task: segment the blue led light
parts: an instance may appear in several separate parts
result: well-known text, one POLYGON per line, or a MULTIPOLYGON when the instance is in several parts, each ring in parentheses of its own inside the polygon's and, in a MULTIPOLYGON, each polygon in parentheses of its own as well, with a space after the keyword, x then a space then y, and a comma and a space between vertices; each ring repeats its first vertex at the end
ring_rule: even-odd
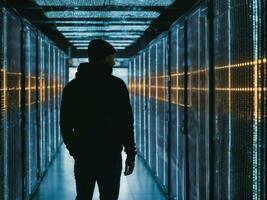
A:
POLYGON ((49 18, 122 18, 123 21, 123 19, 132 18, 157 18, 160 14, 160 12, 152 11, 50 11, 43 13, 49 18))
MULTIPOLYGON (((120 43, 122 44, 111 43, 111 45, 115 46, 113 47, 120 46, 128 46, 131 44, 126 44, 120 43)), ((88 44, 79 44, 75 43, 72 45, 77 46, 84 46, 88 47, 88 44)))
POLYGON ((112 25, 108 26, 89 26, 85 27, 77 26, 61 26, 57 27, 58 30, 62 32, 65 31, 144 31, 150 26, 144 25, 139 25, 129 26, 131 25, 125 26, 112 25))
MULTIPOLYGON (((112 43, 127 43, 131 44, 136 41, 134 40, 106 40, 107 42, 112 43)), ((69 40, 70 43, 87 43, 87 44, 92 40, 82 40, 78 39, 76 40, 69 40)))
POLYGON ((112 19, 108 21, 91 20, 82 20, 80 21, 76 20, 70 21, 72 20, 68 21, 64 21, 56 20, 55 23, 57 24, 61 23, 59 24, 67 24, 65 25, 72 24, 89 24, 87 25, 92 24, 99 24, 112 25, 116 24, 127 25, 135 24, 136 25, 148 25, 153 21, 148 19, 144 21, 143 20, 141 21, 112 21, 112 19))
POLYGON ((67 0, 35 0, 35 1, 38 5, 49 6, 101 6, 105 5, 124 6, 168 6, 172 4, 175 0, 133 0, 135 1, 129 0, 111 0, 107 1, 103 0, 77 0, 73 1, 67 0))
MULTIPOLYGON (((81 47, 75 47, 78 49, 83 50, 87 50, 87 47, 79 46, 81 47)), ((115 47, 115 49, 120 50, 122 50, 126 48, 124 47, 115 47)))
POLYGON ((143 33, 129 32, 123 32, 117 31, 119 32, 63 32, 61 33, 65 36, 116 36, 114 35, 119 36, 141 36, 142 34, 143 33))
MULTIPOLYGON (((124 35, 109 35, 107 38, 106 36, 100 37, 103 35, 99 35, 99 37, 93 36, 94 39, 98 38, 97 39, 105 37, 105 38, 112 39, 136 39, 140 37, 139 35, 128 35, 130 36, 124 35)), ((72 39, 88 39, 92 38, 92 36, 74 35, 68 35, 64 36, 65 38, 72 39)))

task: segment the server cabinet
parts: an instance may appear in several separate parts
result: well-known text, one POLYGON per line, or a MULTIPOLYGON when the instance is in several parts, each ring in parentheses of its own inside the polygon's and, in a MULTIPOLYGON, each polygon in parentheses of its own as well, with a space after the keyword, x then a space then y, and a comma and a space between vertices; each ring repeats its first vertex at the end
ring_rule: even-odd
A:
POLYGON ((46 132, 44 133, 45 151, 45 168, 47 168, 51 159, 51 114, 50 110, 51 102, 51 58, 51 45, 47 38, 44 38, 44 58, 45 86, 45 104, 44 108, 45 114, 45 128, 46 132))
POLYGON ((144 113, 145 109, 144 104, 143 87, 143 54, 144 53, 140 52, 138 57, 139 67, 138 79, 139 81, 138 86, 139 84, 139 90, 138 94, 139 98, 139 111, 140 109, 139 116, 139 122, 140 142, 140 152, 143 157, 144 155, 144 131, 143 133, 144 127, 144 113))
POLYGON ((133 108, 134 112, 134 125, 135 133, 136 139, 135 137, 138 152, 140 153, 140 136, 141 138, 140 132, 140 128, 139 130, 140 125, 139 112, 140 114, 139 99, 139 81, 138 77, 139 69, 138 55, 134 57, 133 61, 133 65, 134 69, 133 68, 134 76, 134 104, 133 108))
POLYGON ((38 175, 37 140, 37 90, 36 79, 37 75, 36 71, 37 67, 36 59, 37 45, 36 43, 37 39, 37 34, 36 29, 24 21, 23 26, 23 53, 22 51, 23 60, 22 67, 23 65, 22 73, 23 71, 22 84, 23 87, 22 92, 22 97, 23 105, 22 103, 23 113, 23 129, 24 139, 23 143, 24 155, 24 189, 25 193, 24 195, 25 199, 28 199, 37 186, 38 179, 38 175))
POLYGON ((60 96, 59 89, 59 70, 61 62, 60 60, 61 58, 61 53, 59 49, 56 49, 55 56, 55 121, 55 130, 54 141, 55 149, 56 151, 59 146, 59 112, 59 94, 60 96))
POLYGON ((207 41, 207 31, 206 12, 205 8, 201 5, 191 12, 187 17, 187 52, 188 56, 187 67, 188 65, 187 74, 187 103, 188 119, 187 123, 188 149, 188 169, 189 175, 188 180, 189 194, 189 199, 209 199, 209 130, 209 71, 207 59, 208 54, 207 41))
POLYGON ((215 189, 214 194, 216 199, 224 199, 225 197, 229 199, 266 199, 266 91, 266 2, 257 0, 241 1, 229 1, 225 2, 216 0, 214 3, 214 14, 215 60, 215 114, 216 118, 215 125, 215 161, 214 165, 215 189))
POLYGON ((39 175, 41 176, 43 175, 46 168, 46 162, 45 158, 46 154, 46 147, 45 136, 47 132, 46 123, 46 106, 45 108, 46 103, 45 98, 46 97, 45 80, 45 39, 43 35, 39 32, 38 33, 38 63, 38 70, 37 68, 38 74, 38 125, 39 123, 38 132, 38 155, 39 171, 39 175))
POLYGON ((6 186, 5 199, 15 199, 20 198, 23 194, 23 173, 22 142, 21 119, 21 30, 21 22, 20 18, 13 13, 5 9, 4 10, 4 14, 5 18, 4 20, 5 26, 3 30, 4 32, 4 54, 5 80, 5 98, 4 96, 5 107, 4 111, 6 116, 6 128, 3 133, 6 135, 4 148, 6 148, 4 151, 6 155, 4 160, 5 166, 5 182, 6 186))
POLYGON ((49 139, 49 163, 52 159, 52 157, 54 153, 55 148, 54 145, 54 140, 55 127, 54 118, 55 106, 54 108, 55 103, 54 84, 54 78, 55 60, 55 49, 54 44, 49 41, 49 81, 50 79, 49 83, 48 88, 50 96, 48 97, 50 98, 48 103, 49 109, 48 107, 50 126, 50 133, 48 137, 49 139))
POLYGON ((6 200, 7 198, 7 187, 8 189, 7 182, 7 161, 6 163, 7 157, 7 130, 6 132, 7 127, 6 104, 6 58, 5 54, 6 48, 5 50, 6 38, 6 19, 5 10, 0 4, 0 38, 1 36, 0 45, 0 198, 6 200))
POLYGON ((148 164, 150 163, 150 135, 149 131, 150 127, 149 122, 149 101, 150 85, 149 63, 149 48, 146 48, 144 51, 144 75, 145 89, 144 93, 145 97, 144 101, 145 107, 145 114, 144 112, 145 118, 144 116, 145 124, 145 128, 143 133, 145 134, 145 158, 148 164))
POLYGON ((155 57, 156 57, 156 44, 154 43, 153 45, 149 46, 149 67, 150 81, 149 88, 150 86, 149 92, 148 113, 149 130, 148 131, 149 137, 150 157, 150 161, 149 165, 152 170, 156 175, 157 172, 157 159, 158 155, 157 148, 157 142, 156 121, 156 104, 157 106, 156 97, 156 78, 157 74, 156 73, 157 65, 155 57))
POLYGON ((170 104, 171 114, 170 118, 171 122, 170 132, 171 134, 171 144, 169 144, 171 147, 171 164, 170 162, 171 168, 171 195, 172 197, 178 199, 186 199, 186 133, 184 132, 186 123, 185 120, 185 113, 186 109, 185 100, 185 63, 185 22, 183 18, 177 21, 173 26, 171 30, 170 37, 170 69, 171 91, 171 100, 170 104))

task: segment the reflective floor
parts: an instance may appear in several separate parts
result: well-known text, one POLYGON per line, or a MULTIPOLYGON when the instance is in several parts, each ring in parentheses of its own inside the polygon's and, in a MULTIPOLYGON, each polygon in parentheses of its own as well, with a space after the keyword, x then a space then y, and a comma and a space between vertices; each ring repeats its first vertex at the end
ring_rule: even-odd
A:
MULTIPOLYGON (((73 169, 74 161, 70 155, 63 144, 60 150, 55 159, 51 165, 38 190, 33 200, 74 200, 76 195, 75 183, 73 169)), ((150 173, 147 169, 144 164, 139 157, 137 157, 135 170, 133 174, 129 176, 125 176, 122 174, 121 180, 121 184, 119 200, 166 200, 166 199, 152 177, 150 173)), ((96 184, 93 200, 99 200, 99 196, 98 189, 96 184)), ((122 153, 124 161, 126 159, 125 158, 124 153, 122 153)), ((123 171, 124 169, 124 162, 123 162, 123 171)))

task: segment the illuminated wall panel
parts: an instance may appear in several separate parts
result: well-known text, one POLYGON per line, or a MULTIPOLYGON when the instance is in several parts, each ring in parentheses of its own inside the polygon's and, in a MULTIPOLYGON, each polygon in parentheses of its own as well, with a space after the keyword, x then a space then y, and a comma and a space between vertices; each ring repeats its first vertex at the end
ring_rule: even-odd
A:
POLYGON ((150 86, 150 75, 149 70, 150 66, 149 55, 149 48, 148 48, 144 50, 144 64, 145 64, 144 68, 145 72, 144 79, 145 77, 145 91, 144 93, 145 97, 144 101, 145 99, 145 127, 144 132, 146 140, 145 145, 145 158, 149 164, 150 160, 150 137, 149 132, 150 128, 149 119, 150 119, 148 107, 149 102, 150 86))
POLYGON ((156 120, 156 114, 157 99, 156 101, 157 95, 156 91, 157 83, 156 79, 157 74, 157 70, 156 53, 157 49, 156 42, 149 47, 149 65, 150 81, 150 89, 148 106, 149 124, 149 129, 150 147, 150 166, 153 172, 157 175, 157 160, 158 156, 157 141, 156 120))
POLYGON ((145 80, 146 73, 145 69, 146 69, 145 51, 141 51, 143 52, 140 52, 140 56, 141 56, 140 60, 141 64, 140 73, 140 84, 141 90, 140 92, 141 100, 142 107, 141 120, 142 125, 141 123, 142 142, 142 155, 145 159, 146 157, 146 146, 147 136, 146 129, 147 125, 146 120, 146 98, 145 94, 146 90, 145 84, 146 86, 146 78, 145 80))
POLYGON ((27 200, 36 187, 38 182, 38 173, 37 140, 38 135, 37 130, 37 122, 36 124, 37 116, 37 100, 36 73, 37 66, 36 59, 36 41, 37 37, 36 30, 24 21, 23 32, 23 59, 24 63, 22 64, 23 68, 23 77, 22 81, 24 89, 23 91, 23 95, 25 99, 23 100, 24 108, 24 117, 23 121, 24 125, 24 151, 25 161, 24 165, 25 169, 25 193, 24 195, 27 200))
POLYGON ((5 195, 7 198, 7 164, 5 161, 7 158, 7 133, 6 128, 7 130, 6 124, 7 120, 6 113, 6 64, 5 50, 6 36, 6 17, 4 8, 0 5, 0 37, 2 38, 0 41, 0 199, 5 199, 5 195))
POLYGON ((226 198, 231 199, 264 199, 264 194, 266 198, 266 101, 263 100, 266 95, 266 63, 263 62, 266 57, 266 3, 258 0, 251 0, 247 2, 227 1, 223 2, 215 0, 215 62, 216 118, 216 131, 215 156, 215 189, 216 199, 222 199, 226 198))
POLYGON ((50 91, 51 85, 51 57, 50 59, 51 54, 50 52, 51 50, 49 41, 46 38, 44 41, 44 61, 45 81, 45 104, 44 108, 45 112, 45 131, 46 129, 45 136, 45 146, 44 144, 45 150, 45 167, 47 167, 50 161, 51 157, 51 146, 50 148, 51 140, 51 114, 50 110, 51 100, 51 89, 50 91))
POLYGON ((145 139, 145 135, 143 132, 145 125, 144 115, 145 109, 144 99, 145 97, 143 95, 144 88, 143 87, 143 82, 144 78, 143 77, 144 73, 143 68, 144 67, 143 63, 144 61, 143 56, 144 56, 142 52, 141 53, 140 51, 138 60, 139 64, 139 75, 138 77, 139 81, 138 86, 139 84, 139 92, 140 110, 139 116, 140 122, 139 130, 140 134, 140 147, 141 155, 144 156, 145 148, 144 150, 145 146, 144 143, 145 139))
POLYGON ((58 144, 59 126, 59 108, 60 102, 58 101, 59 99, 59 85, 58 70, 60 66, 60 52, 58 48, 56 46, 55 51, 55 61, 54 78, 54 86, 55 102, 54 109, 55 107, 54 116, 55 117, 54 120, 55 127, 54 141, 55 151, 57 150, 58 144))
POLYGON ((19 198, 23 195, 22 186, 23 181, 22 172, 22 162, 17 162, 22 160, 22 145, 21 118, 21 50, 21 22, 19 17, 10 12, 6 10, 6 28, 3 30, 6 31, 5 39, 6 39, 4 46, 5 50, 5 54, 6 76, 6 98, 7 132, 7 160, 5 160, 7 163, 8 189, 8 199, 14 199, 19 198))
POLYGON ((171 84, 171 100, 170 104, 171 114, 170 118, 171 122, 171 161, 171 194, 173 198, 181 199, 185 199, 185 184, 186 186, 185 180, 186 176, 185 167, 185 162, 186 158, 185 153, 185 133, 183 132, 184 128, 184 116, 185 108, 184 103, 185 101, 184 96, 185 62, 184 56, 185 54, 185 42, 184 44, 185 33, 184 20, 182 19, 175 24, 171 30, 171 47, 170 62, 171 70, 170 76, 171 84))
POLYGON ((45 136, 47 132, 46 122, 46 118, 47 112, 45 108, 46 101, 45 100, 46 91, 45 86, 45 55, 44 57, 45 51, 45 39, 39 32, 38 34, 38 85, 38 121, 39 125, 38 130, 38 158, 40 175, 44 175, 43 174, 46 168, 45 162, 45 157, 46 153, 45 148, 46 150, 45 136))
POLYGON ((209 174, 209 133, 209 74, 207 58, 208 53, 207 44, 207 35, 206 11, 200 7, 190 13, 187 19, 187 45, 188 59, 187 64, 188 68, 187 72, 188 76, 187 81, 188 92, 187 99, 188 106, 187 104, 188 119, 187 123, 188 137, 188 158, 189 162, 187 168, 189 176, 188 178, 189 192, 189 199, 201 199, 206 200, 209 196, 209 180, 206 175, 209 174))
POLYGON ((0 104, 1 108, 0 115, 0 199, 6 200, 13 199, 29 199, 32 195, 40 181, 55 154, 57 148, 62 144, 62 140, 59 134, 57 117, 59 114, 57 109, 63 86, 65 83, 65 64, 66 57, 63 52, 59 59, 58 49, 51 41, 30 24, 20 17, 15 14, 11 9, 3 8, 1 4, 0 11, 0 104), (62 77, 58 77, 60 70, 62 77), (61 84, 58 84, 60 78, 61 84))
POLYGON ((139 95, 139 87, 138 83, 139 81, 138 77, 139 73, 139 62, 138 55, 133 59, 134 75, 134 81, 135 85, 134 89, 135 89, 134 103, 135 121, 135 128, 136 140, 136 144, 138 148, 139 153, 140 151, 140 136, 141 138, 140 131, 140 120, 139 116, 140 110, 139 104, 140 106, 139 95))
POLYGON ((167 158, 168 133, 167 124, 168 105, 167 86, 168 81, 166 63, 167 65, 167 58, 166 54, 167 46, 167 38, 163 36, 157 43, 157 55, 156 59, 157 63, 157 86, 156 90, 157 96, 157 105, 156 112, 157 110, 156 119, 157 145, 158 156, 157 159, 158 177, 163 186, 167 189, 167 171, 168 165, 167 158))
POLYGON ((137 145, 139 154, 144 158, 145 158, 150 169, 166 191, 168 182, 167 178, 168 174, 168 128, 167 129, 168 118, 167 114, 169 105, 168 102, 167 85, 168 81, 167 74, 167 38, 165 33, 164 35, 152 42, 149 47, 139 53, 138 55, 131 58, 129 64, 130 81, 129 84, 132 104, 134 112, 135 122, 135 132, 137 145))
POLYGON ((202 3, 189 13, 176 21, 169 30, 170 46, 164 46, 160 37, 151 42, 145 49, 140 52, 143 56, 143 76, 136 76, 136 69, 141 70, 135 64, 131 65, 132 69, 129 76, 135 78, 130 87, 136 90, 131 92, 133 104, 137 105, 139 101, 139 95, 143 96, 144 111, 139 119, 139 115, 135 114, 139 121, 145 120, 138 129, 138 135, 145 147, 141 154, 165 191, 169 188, 166 182, 170 183, 170 196, 174 199, 223 199, 265 199, 266 195, 266 104, 267 100, 266 33, 266 3, 260 0, 240 1, 216 1, 214 9, 214 30, 208 27, 207 9, 202 3), (210 36, 214 36, 214 55, 215 63, 214 67, 215 77, 210 77, 213 71, 209 70, 212 52, 209 52, 210 36), (170 62, 170 74, 166 74, 164 67, 164 49, 168 50, 170 62), (166 152, 166 157, 171 161, 164 164, 164 153, 169 145, 170 153, 166 152), (169 136, 172 141, 164 147, 164 139, 169 136), (164 123, 165 119, 170 119, 170 128, 164 123), (170 102, 168 100, 167 88, 171 91, 170 102), (170 116, 164 116, 170 105, 170 116), (162 168, 170 165, 170 173, 162 168), (215 123, 215 132, 211 131, 213 128, 212 119, 215 123), (165 84, 170 78, 170 85, 165 84), (215 104, 215 113, 212 109, 215 104), (166 134, 168 129, 171 135, 166 134))

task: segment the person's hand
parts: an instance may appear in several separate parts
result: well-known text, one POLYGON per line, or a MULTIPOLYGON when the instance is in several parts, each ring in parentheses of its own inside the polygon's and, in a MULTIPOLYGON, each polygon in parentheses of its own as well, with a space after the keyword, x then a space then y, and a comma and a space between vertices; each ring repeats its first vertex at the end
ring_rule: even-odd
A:
POLYGON ((124 175, 126 176, 132 174, 135 166, 135 162, 133 161, 127 160, 126 158, 125 164, 125 168, 124 175))

